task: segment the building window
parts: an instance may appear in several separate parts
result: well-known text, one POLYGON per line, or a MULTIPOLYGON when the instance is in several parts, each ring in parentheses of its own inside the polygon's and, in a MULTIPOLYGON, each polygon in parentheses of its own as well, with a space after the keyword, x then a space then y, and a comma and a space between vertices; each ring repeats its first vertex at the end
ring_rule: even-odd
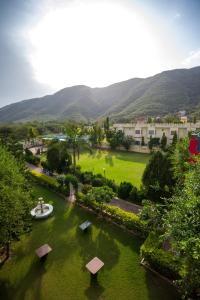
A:
POLYGON ((142 132, 139 130, 135 130, 135 134, 140 134, 142 132))
POLYGON ((176 131, 171 131, 171 135, 175 135, 176 133, 176 131))
POLYGON ((140 145, 140 141, 135 141, 135 145, 140 145))
POLYGON ((155 131, 154 133, 154 130, 149 130, 149 135, 154 135, 155 131))

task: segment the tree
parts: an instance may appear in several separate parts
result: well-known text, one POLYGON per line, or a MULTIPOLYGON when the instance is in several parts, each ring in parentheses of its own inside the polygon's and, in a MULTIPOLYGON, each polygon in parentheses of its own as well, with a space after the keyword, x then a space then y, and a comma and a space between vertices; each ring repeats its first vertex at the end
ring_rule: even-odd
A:
POLYGON ((106 117, 106 120, 104 122, 104 128, 105 132, 109 131, 110 127, 110 124, 109 117, 106 117))
POLYGON ((68 170, 72 162, 71 156, 68 152, 67 150, 67 146, 65 142, 61 142, 55 141, 49 145, 47 152, 47 160, 48 168, 49 170, 58 172, 59 174, 62 173, 66 173, 68 170))
POLYGON ((175 130, 172 141, 172 146, 175 147, 177 143, 178 140, 177 133, 175 130))
POLYGON ((124 138, 125 136, 123 131, 119 130, 115 131, 117 130, 112 130, 112 131, 110 130, 107 135, 107 141, 109 142, 110 146, 112 149, 116 149, 119 146, 123 144, 124 138))
POLYGON ((101 127, 96 123, 95 123, 89 133, 90 137, 89 139, 92 145, 95 146, 100 146, 104 138, 104 133, 101 127))
POLYGON ((163 133, 160 144, 161 146, 161 148, 164 152, 166 150, 167 140, 167 138, 164 132, 163 133))
POLYGON ((132 137, 133 136, 124 136, 122 142, 122 144, 127 151, 129 150, 131 145, 133 144, 134 140, 132 137))
POLYGON ((152 136, 150 136, 150 140, 148 144, 150 150, 152 150, 154 146, 155 147, 156 147, 160 145, 160 138, 155 138, 157 137, 152 138, 152 136))
POLYGON ((141 146, 145 146, 144 137, 143 135, 142 137, 141 146))
POLYGON ((189 145, 189 141, 188 138, 184 138, 186 139, 180 140, 176 143, 176 146, 172 153, 171 157, 172 165, 173 172, 175 177, 179 182, 179 183, 184 182, 185 174, 189 167, 188 161, 190 156, 189 153, 188 149, 189 145))
POLYGON ((183 296, 187 299, 191 297, 193 299, 198 299, 197 294, 197 289, 199 289, 200 275, 200 236, 199 227, 200 205, 200 184, 199 186, 200 178, 200 162, 197 158, 197 163, 189 168, 189 169, 185 174, 185 178, 183 186, 178 186, 177 191, 170 200, 170 208, 165 217, 166 235, 170 237, 173 243, 173 248, 183 257, 185 266, 182 280, 177 283, 181 289, 183 296))
POLYGON ((161 151, 156 151, 158 152, 153 153, 144 171, 143 175, 142 180, 146 194, 148 198, 154 201, 161 201, 163 196, 164 197, 170 197, 172 193, 173 189, 175 183, 174 176, 172 169, 172 163, 169 154, 162 153, 161 151))
POLYGON ((70 147, 72 148, 73 156, 73 166, 74 174, 76 171, 76 156, 77 156, 79 160, 79 156, 81 147, 91 150, 87 141, 83 138, 84 133, 80 126, 74 123, 69 123, 66 128, 66 132, 68 136, 68 140, 67 142, 69 146, 70 147))
POLYGON ((24 171, 21 165, 18 164, 13 156, 4 148, 0 146, 0 195, 1 193, 0 202, 0 246, 6 248, 6 253, 7 259, 9 256, 10 243, 14 240, 18 240, 21 234, 25 232, 30 228, 31 222, 30 210, 33 208, 33 201, 31 197, 31 193, 27 182, 24 175, 24 171))

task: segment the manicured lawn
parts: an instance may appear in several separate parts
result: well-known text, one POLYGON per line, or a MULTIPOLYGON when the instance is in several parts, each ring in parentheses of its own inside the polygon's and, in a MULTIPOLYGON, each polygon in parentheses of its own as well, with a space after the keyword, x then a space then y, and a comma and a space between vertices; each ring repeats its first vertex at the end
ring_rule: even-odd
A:
POLYGON ((0 299, 5 300, 9 299, 16 300, 69 300, 94 299, 144 300, 148 299, 155 300, 170 300, 177 299, 176 295, 172 287, 154 275, 146 271, 139 263, 139 249, 141 242, 135 237, 108 223, 101 219, 97 218, 92 214, 80 208, 68 204, 62 199, 45 189, 37 186, 35 189, 35 195, 44 197, 49 203, 53 203, 54 207, 54 215, 46 220, 35 221, 32 232, 22 237, 21 241, 14 243, 12 249, 12 256, 0 269, 0 299), (96 256, 104 261, 105 265, 98 275, 98 283, 90 282, 90 275, 85 268, 85 264, 96 256), (35 255, 35 249, 47 242, 53 249, 43 265, 35 255), (77 226, 86 220, 90 220, 93 224, 91 230, 86 233, 81 232, 77 226))
POLYGON ((123 181, 128 181, 135 185, 135 186, 140 187, 142 175, 144 171, 146 165, 151 155, 147 154, 133 153, 118 151, 109 151, 93 150, 92 154, 85 152, 80 155, 80 159, 77 163, 81 165, 83 171, 92 171, 95 173, 99 173, 104 174, 104 167, 105 169, 105 176, 116 181, 117 184, 123 181))

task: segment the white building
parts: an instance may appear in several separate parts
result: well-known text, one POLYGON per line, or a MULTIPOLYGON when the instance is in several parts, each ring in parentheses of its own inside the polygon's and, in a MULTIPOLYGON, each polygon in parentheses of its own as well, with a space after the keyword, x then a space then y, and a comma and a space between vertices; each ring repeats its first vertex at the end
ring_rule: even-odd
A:
POLYGON ((164 132, 167 138, 167 144, 171 144, 173 137, 173 136, 176 131, 178 139, 182 138, 187 137, 189 132, 192 132, 198 130, 200 131, 200 122, 196 123, 197 124, 191 123, 178 124, 170 123, 143 123, 137 122, 139 123, 127 123, 123 124, 119 123, 113 125, 113 127, 117 130, 121 130, 126 134, 124 135, 132 136, 134 139, 137 145, 141 145, 142 139, 143 136, 144 140, 144 144, 148 144, 149 141, 151 136, 154 137, 159 138, 161 139, 163 135, 164 132))

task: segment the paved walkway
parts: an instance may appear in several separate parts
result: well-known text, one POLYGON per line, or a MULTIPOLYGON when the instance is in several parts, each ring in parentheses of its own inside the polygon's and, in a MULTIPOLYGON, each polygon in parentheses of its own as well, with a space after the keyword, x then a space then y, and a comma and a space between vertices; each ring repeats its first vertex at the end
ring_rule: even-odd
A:
POLYGON ((138 205, 135 204, 118 198, 114 198, 112 199, 110 204, 114 206, 116 206, 128 212, 132 212, 133 213, 138 214, 140 209, 142 208, 142 206, 138 205))

